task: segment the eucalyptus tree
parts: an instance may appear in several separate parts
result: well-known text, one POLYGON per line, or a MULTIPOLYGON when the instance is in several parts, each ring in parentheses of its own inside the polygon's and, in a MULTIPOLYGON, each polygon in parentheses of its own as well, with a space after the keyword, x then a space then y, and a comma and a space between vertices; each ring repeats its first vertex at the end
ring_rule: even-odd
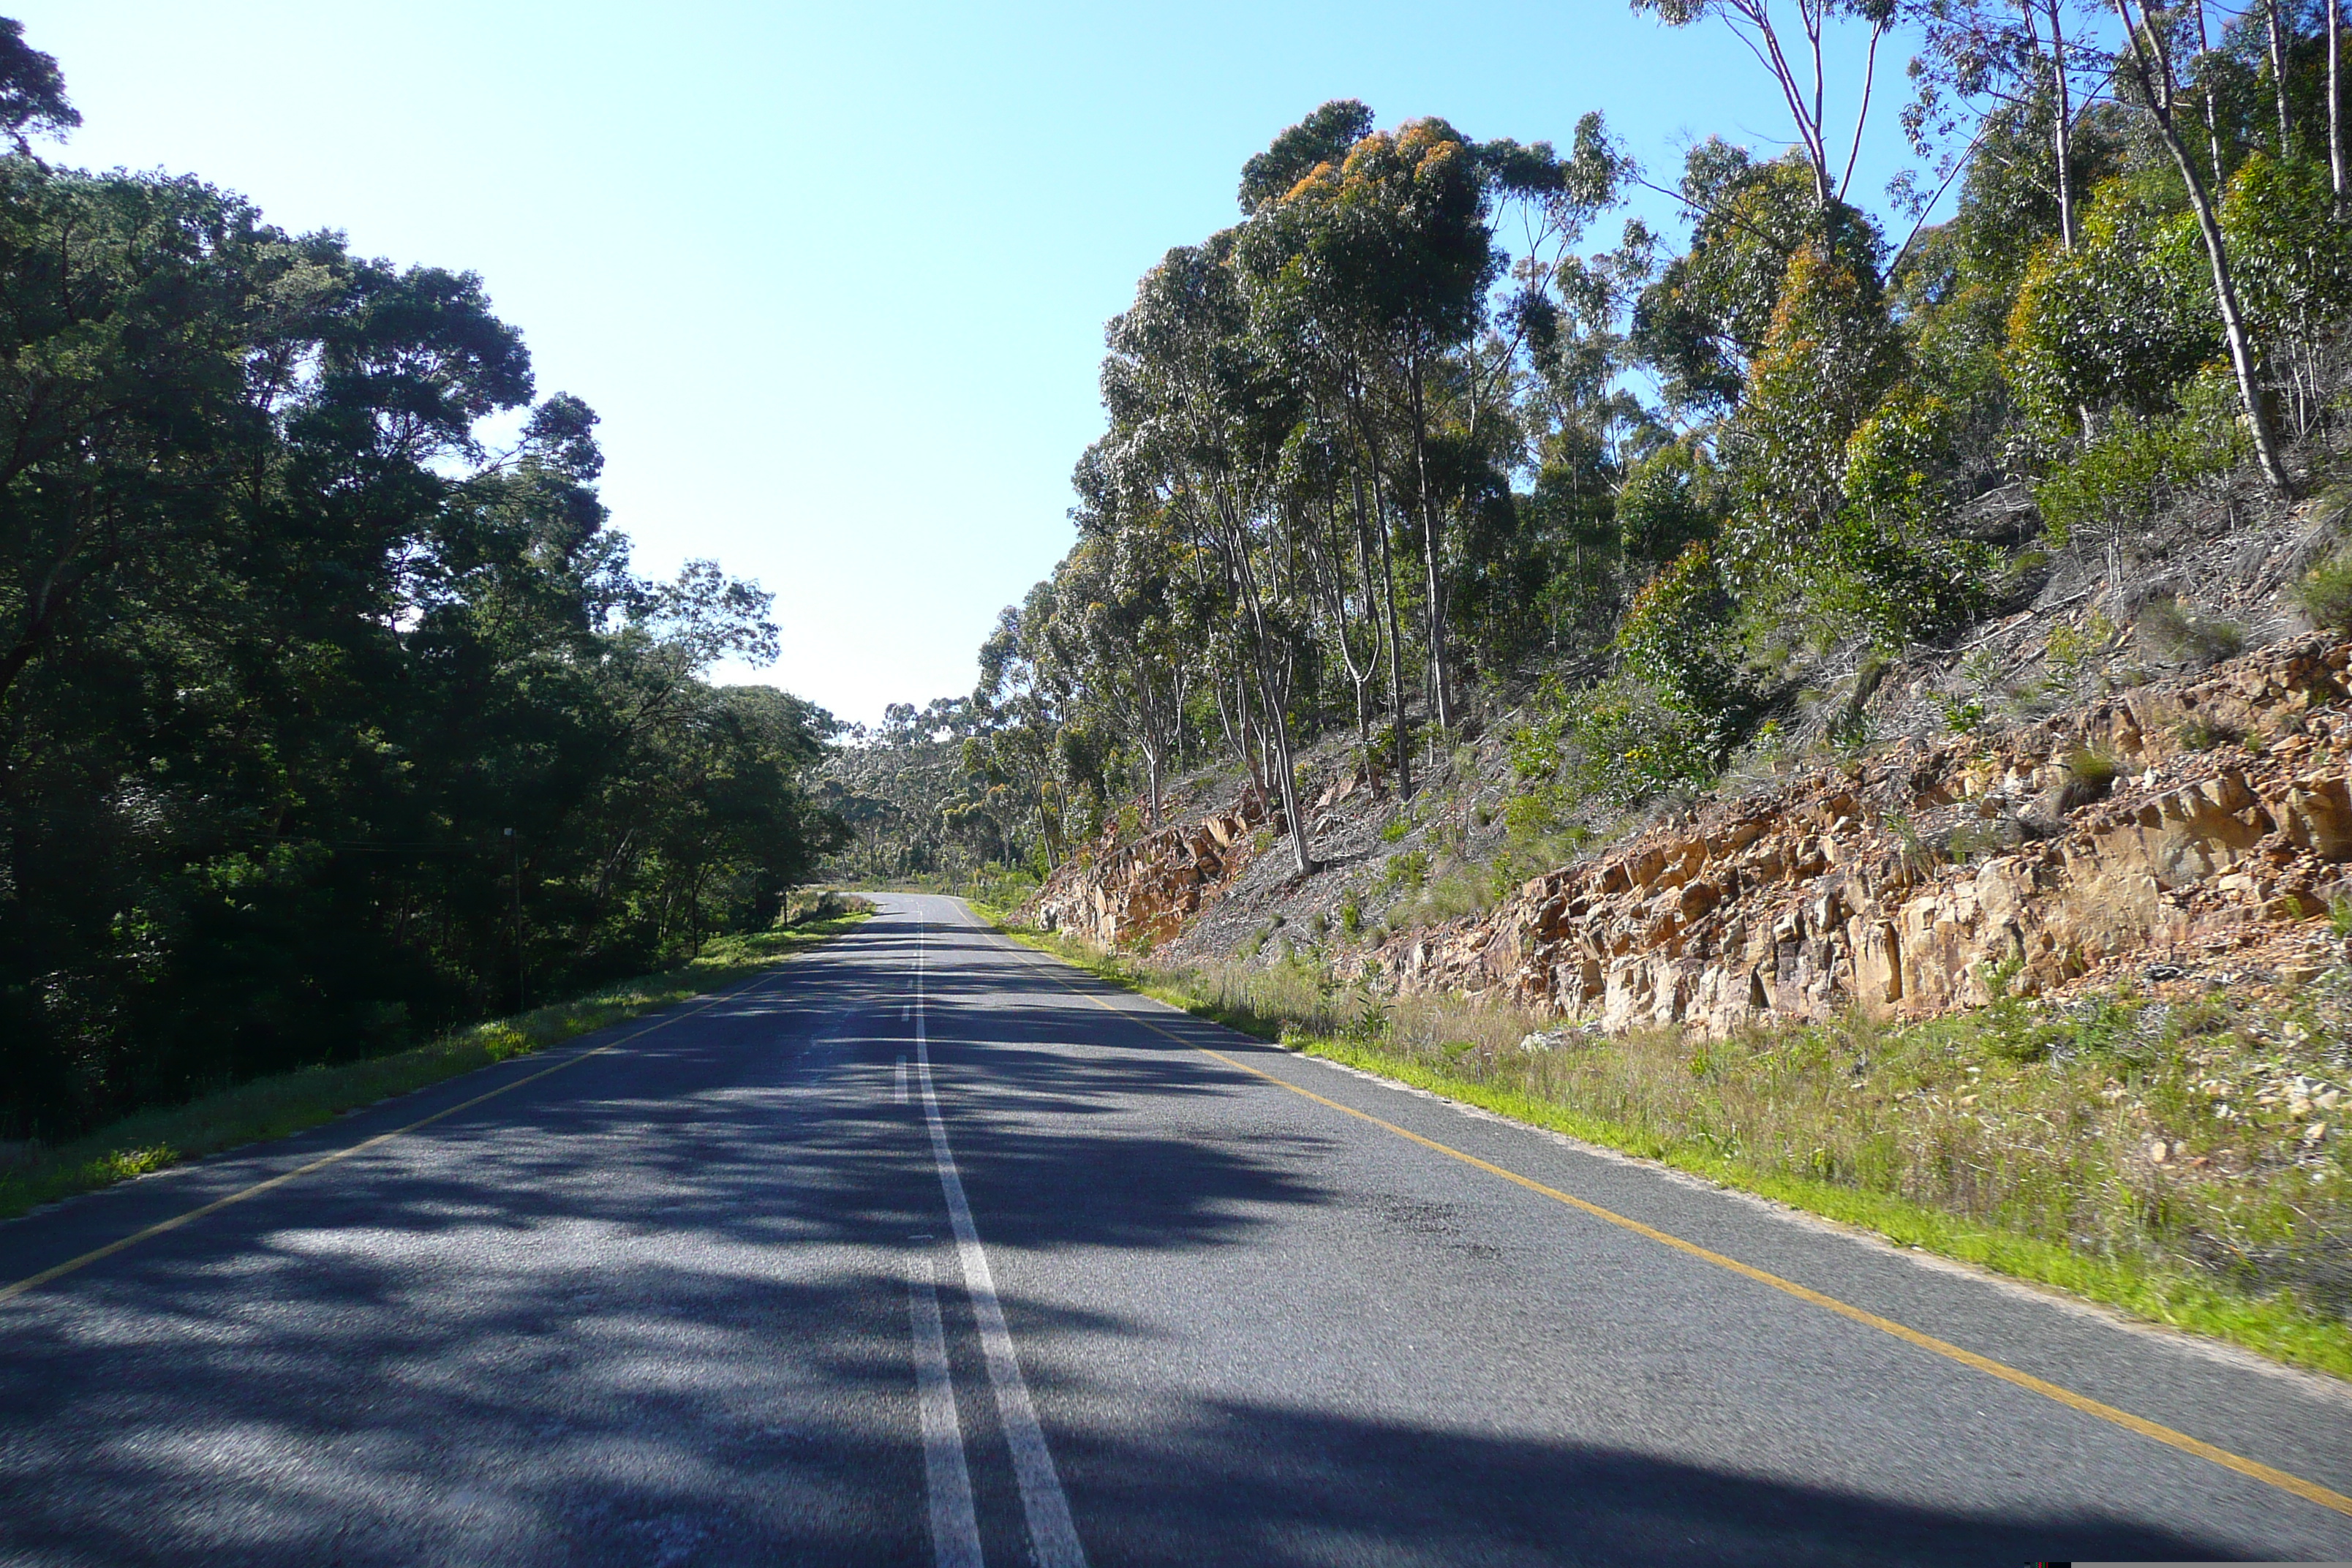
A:
POLYGON ((2116 62, 2090 34, 2090 16, 2074 0, 1927 0, 1916 12, 1924 47, 1910 67, 1920 93, 1904 118, 1916 148, 1925 154, 1933 132, 1948 136, 1961 127, 1953 107, 1972 109, 1974 128, 1957 153, 1947 153, 1946 185, 1964 164, 1996 116, 2047 121, 2049 190, 2055 205, 2059 242, 2070 251, 2077 245, 2082 180, 2074 145, 2080 119, 2104 96, 2116 62))
POLYGON ((2243 418, 2262 472, 2274 493, 2293 496, 2296 488, 2284 465, 2273 423, 2264 401, 2254 346, 2247 326, 2217 205, 2217 195, 2181 136, 2179 111, 2183 91, 2169 18, 2149 10, 2144 0, 2111 0, 2127 40, 2120 63, 2134 89, 2137 106, 2147 114, 2176 169, 2197 224, 2210 272, 2214 307, 2231 361, 2243 418))
POLYGON ((1256 341, 1231 261, 1234 236, 1227 230, 1199 247, 1176 247, 1141 279, 1134 303, 1108 330, 1101 387, 1111 426, 1100 446, 1103 470, 1127 506, 1161 510, 1217 561, 1223 572, 1251 682, 1273 790, 1279 795, 1297 867, 1302 875, 1317 868, 1298 795, 1290 713, 1296 666, 1289 642, 1294 634, 1273 573, 1283 522, 1273 477, 1282 443, 1299 415, 1299 393, 1256 341))
POLYGON ((1868 121, 1879 46, 1898 15, 1895 0, 1801 0, 1776 15, 1771 0, 1632 0, 1634 13, 1654 15, 1667 26, 1680 28, 1711 19, 1721 23, 1765 67, 1780 93, 1796 133, 1796 147, 1809 176, 1814 205, 1824 213, 1846 197, 1868 121), (1857 100, 1851 132, 1839 163, 1827 91, 1829 33, 1840 22, 1857 24, 1866 29, 1865 58, 1853 89, 1857 100), (1783 25, 1793 19, 1793 34, 1783 25))
POLYGON ((1455 724, 1447 648, 1443 537, 1444 500, 1431 461, 1433 384, 1446 359, 1468 346, 1485 321, 1487 291, 1502 270, 1488 224, 1489 190, 1475 148, 1442 120, 1425 119, 1359 139, 1342 161, 1319 163, 1282 197, 1255 209, 1240 237, 1240 264, 1252 279, 1262 336, 1300 346, 1308 356, 1328 358, 1370 461, 1380 467, 1384 422, 1401 426, 1408 471, 1386 473, 1388 489, 1409 496, 1420 530, 1424 573, 1423 621, 1433 714, 1442 729, 1455 724))

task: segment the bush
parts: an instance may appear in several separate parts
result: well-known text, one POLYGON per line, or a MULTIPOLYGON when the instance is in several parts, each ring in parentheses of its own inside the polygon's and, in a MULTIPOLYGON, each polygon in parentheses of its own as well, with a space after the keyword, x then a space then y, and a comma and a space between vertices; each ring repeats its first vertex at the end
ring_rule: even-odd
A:
POLYGON ((2153 416, 2116 412, 2098 437, 2033 487, 2036 503, 2054 542, 2064 543, 2079 533, 2094 541, 2116 538, 2146 523, 2172 496, 2199 480, 2231 471, 2251 449, 2227 373, 2209 368, 2181 385, 2179 413, 2153 416))
POLYGON ((2220 617, 2209 617, 2183 608, 2177 599, 2168 597, 2153 601, 2141 610, 2137 622, 2139 637, 2163 658, 2201 668, 2242 652, 2246 639, 2243 626, 2220 617))
POLYGON ((1615 514, 1622 553, 1630 560, 1661 563, 1672 560, 1690 544, 1705 540, 1713 532, 1719 485, 1704 451, 1685 442, 1668 446, 1633 466, 1617 495, 1615 514))
POLYGON ((2317 627, 2337 631, 2352 631, 2352 551, 2342 552, 2310 571, 2292 594, 2295 603, 2317 627))
POLYGON ((2084 748, 2071 752, 2066 763, 2067 778, 2061 787, 2060 810, 2069 811, 2104 798, 2110 793, 2120 770, 2116 758, 2105 751, 2084 748))
POLYGON ((1569 776, 1580 791, 1614 808, 1628 808, 1671 791, 1703 789, 1720 769, 1729 749, 1729 735, 1719 722, 1701 720, 1667 705, 1640 682, 1622 678, 1590 690, 1570 719, 1567 734, 1569 776))
POLYGON ((1628 668, 1655 691, 1658 702, 1704 727, 1735 728, 1755 701, 1737 666, 1726 656, 1727 629, 1735 609, 1706 545, 1692 544, 1644 587, 1621 624, 1616 644, 1628 668))
POLYGON ((1390 887, 1417 890, 1424 884, 1431 859, 1426 851, 1413 850, 1401 853, 1391 858, 1385 869, 1384 879, 1390 887))

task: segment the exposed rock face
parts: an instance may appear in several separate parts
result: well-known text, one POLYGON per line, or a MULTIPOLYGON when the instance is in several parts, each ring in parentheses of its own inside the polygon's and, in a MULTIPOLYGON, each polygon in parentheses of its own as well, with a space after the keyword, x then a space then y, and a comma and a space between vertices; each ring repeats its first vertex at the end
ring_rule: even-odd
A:
POLYGON ((1172 938, 1206 900, 1235 876, 1253 856, 1253 833, 1270 817, 1255 790, 1246 788, 1229 810, 1192 823, 1167 825, 1128 844, 1119 844, 1114 826, 1097 843, 1056 869, 1030 902, 1031 916, 1045 930, 1067 931, 1107 948, 1141 937, 1154 944, 1172 938))
POLYGON ((2192 682, 2128 690, 2069 714, 1994 734, 1907 742, 1866 762, 1810 771, 1753 795, 1710 804, 1594 859, 1538 877, 1499 909, 1394 939, 1370 957, 1382 981, 1413 991, 1459 990, 1597 1020, 1610 1031, 1669 1023, 1718 1035, 1752 1020, 1818 1020, 1848 1005, 1911 1016, 1988 1000, 1987 978, 2006 964, 2020 993, 2039 994, 2118 963, 2210 953, 2260 942, 2352 889, 2352 799, 2346 791, 2352 728, 2347 674, 2352 643, 2314 634, 2252 652, 2192 682), (2113 763, 2114 777, 2074 761, 2086 752, 2113 763))

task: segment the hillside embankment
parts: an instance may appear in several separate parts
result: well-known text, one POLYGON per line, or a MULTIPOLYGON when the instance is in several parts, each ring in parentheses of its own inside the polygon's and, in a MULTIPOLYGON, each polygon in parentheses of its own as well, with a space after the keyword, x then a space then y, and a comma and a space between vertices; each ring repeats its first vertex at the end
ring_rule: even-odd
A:
MULTIPOLYGON (((1332 957, 1339 973, 1406 993, 1445 991, 1539 1008, 1610 1031, 1672 1023, 1713 1036, 1755 1021, 1819 1021, 1849 1005, 1908 1018, 1986 1003, 2000 990, 2045 995, 2132 971, 2164 978, 2253 967, 2288 977, 2345 956, 2328 910, 2352 892, 2352 802, 2346 790, 2352 736, 2352 641, 2308 633, 2242 656, 2196 678, 2127 689, 2024 725, 1894 743, 1878 755, 1790 769, 1785 776, 1708 798, 1594 856, 1532 879, 1496 908, 1381 936, 1332 957)), ((1108 841, 1049 880, 1033 906, 1037 921, 1107 946, 1171 942, 1232 888, 1278 825, 1246 787, 1226 808, 1125 843, 1108 841)), ((1368 789, 1352 772, 1324 781, 1314 808, 1326 818, 1368 789)))

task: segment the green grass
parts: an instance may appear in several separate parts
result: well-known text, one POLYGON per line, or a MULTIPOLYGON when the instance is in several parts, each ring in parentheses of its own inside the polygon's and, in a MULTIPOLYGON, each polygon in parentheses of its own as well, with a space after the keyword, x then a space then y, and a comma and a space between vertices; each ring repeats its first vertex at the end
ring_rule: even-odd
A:
POLYGON ((694 960, 671 971, 633 979, 514 1016, 490 1020, 418 1047, 382 1056, 262 1077, 180 1105, 141 1111, 70 1142, 43 1150, 0 1173, 0 1217, 13 1216, 39 1205, 246 1143, 285 1137, 359 1108, 603 1028, 732 984, 853 927, 871 911, 854 910, 803 918, 787 928, 711 939, 694 960))
POLYGON ((995 916, 1007 933, 1100 976, 1237 1030, 1871 1231, 1891 1241, 2085 1297, 2148 1321, 2226 1341, 2283 1362, 2352 1379, 2352 1333, 2326 1268, 2341 1230, 2347 1183, 2341 1150, 2318 1168, 2285 1163, 2297 1117, 2212 1116, 2216 1082, 2249 1113, 2255 1068, 2274 1069, 2290 1038, 2334 1038, 2340 999, 2310 992, 2281 1016, 2218 1002, 2175 1006, 2154 1034, 2147 1003, 2124 995, 2084 1016, 2063 1019, 2012 1004, 1898 1029, 1851 1020, 1833 1027, 1783 1028, 1709 1043, 1664 1030, 1535 1054, 1517 1048, 1528 1017, 1441 998, 1384 999, 1337 984, 1309 963, 1181 970, 1151 967, 1012 925, 995 916), (2198 1164, 2239 1163, 2230 1180, 2200 1182, 2146 1166, 2139 1140, 2153 1131, 2198 1164))

